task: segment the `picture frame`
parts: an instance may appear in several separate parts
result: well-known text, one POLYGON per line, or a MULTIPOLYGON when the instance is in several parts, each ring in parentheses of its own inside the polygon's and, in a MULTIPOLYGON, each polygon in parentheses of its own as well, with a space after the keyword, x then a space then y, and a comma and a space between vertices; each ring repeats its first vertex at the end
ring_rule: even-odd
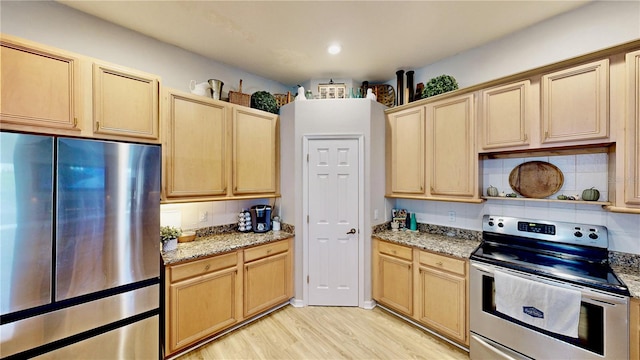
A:
POLYGON ((346 90, 347 92, 346 84, 332 83, 325 84, 319 84, 318 87, 319 99, 345 99, 347 96, 346 90))

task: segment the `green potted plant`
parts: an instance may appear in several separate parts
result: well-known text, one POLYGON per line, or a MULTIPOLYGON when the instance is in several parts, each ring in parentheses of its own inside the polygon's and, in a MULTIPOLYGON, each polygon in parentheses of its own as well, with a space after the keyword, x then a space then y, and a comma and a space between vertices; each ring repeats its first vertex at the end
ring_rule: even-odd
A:
POLYGON ((255 108, 261 110, 276 114, 278 114, 279 109, 275 97, 270 93, 266 91, 257 91, 251 95, 251 108, 255 108))
POLYGON ((455 78, 449 75, 444 75, 444 74, 433 78, 426 83, 422 92, 422 98, 425 98, 437 95, 458 89, 458 84, 455 78))
POLYGON ((160 231, 160 238, 162 245, 162 251, 169 251, 177 249, 177 239, 182 234, 182 230, 178 228, 170 226, 161 226, 160 231))

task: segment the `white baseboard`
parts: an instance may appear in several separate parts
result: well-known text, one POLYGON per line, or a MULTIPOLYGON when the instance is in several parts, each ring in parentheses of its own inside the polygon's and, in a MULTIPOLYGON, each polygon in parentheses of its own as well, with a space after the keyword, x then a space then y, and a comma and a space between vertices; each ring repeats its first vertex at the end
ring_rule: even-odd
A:
POLYGON ((363 308, 367 310, 370 310, 376 307, 377 303, 373 300, 368 300, 370 301, 365 301, 363 305, 363 308))
POLYGON ((292 298, 291 300, 290 298, 290 304, 294 307, 298 308, 305 307, 304 301, 299 299, 292 298))

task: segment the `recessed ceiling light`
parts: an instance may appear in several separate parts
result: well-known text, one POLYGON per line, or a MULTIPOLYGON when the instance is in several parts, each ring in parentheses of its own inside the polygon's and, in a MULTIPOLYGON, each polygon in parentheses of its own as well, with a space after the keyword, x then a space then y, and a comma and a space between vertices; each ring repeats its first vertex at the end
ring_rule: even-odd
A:
POLYGON ((341 49, 340 45, 335 44, 328 47, 328 52, 333 55, 340 53, 341 49))

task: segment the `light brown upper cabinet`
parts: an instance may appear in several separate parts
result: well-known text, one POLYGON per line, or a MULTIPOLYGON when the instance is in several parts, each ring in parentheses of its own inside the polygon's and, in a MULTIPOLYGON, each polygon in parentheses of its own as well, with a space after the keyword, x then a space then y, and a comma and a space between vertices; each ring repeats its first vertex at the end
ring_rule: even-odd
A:
POLYGON ((481 106, 480 115, 481 130, 479 135, 482 150, 489 150, 516 147, 528 147, 530 138, 529 127, 531 123, 531 106, 530 91, 531 83, 529 79, 486 89, 480 91, 481 106))
POLYGON ((274 194, 278 192, 279 168, 278 115, 241 106, 233 106, 233 159, 232 163, 233 175, 233 195, 266 194, 274 194))
POLYGON ((39 128, 48 128, 48 131, 63 130, 80 131, 78 116, 81 112, 80 75, 80 62, 78 57, 69 53, 30 43, 19 41, 3 35, 1 40, 0 67, 1 92, 0 107, 0 121, 3 129, 9 129, 39 132, 39 128))
POLYGON ((640 206, 640 50, 626 54, 627 78, 627 89, 626 93, 627 105, 626 147, 625 152, 626 157, 625 166, 625 181, 624 183, 625 203, 629 205, 640 206))
POLYGON ((386 197, 407 198, 465 202, 481 202, 478 192, 478 159, 475 144, 475 92, 446 97, 430 102, 421 101, 422 105, 418 104, 396 111, 387 112, 386 157, 386 168, 387 174, 386 197))
POLYGON ((541 131, 543 144, 553 144, 561 142, 585 141, 594 140, 606 142, 609 136, 609 59, 605 59, 568 68, 542 75, 541 82, 541 119, 542 127, 541 131))
POLYGON ((388 195, 395 194, 408 194, 419 195, 425 193, 425 110, 423 105, 388 114, 386 128, 386 142, 387 156, 386 160, 387 174, 386 192, 388 195))
POLYGON ((153 143, 159 143, 159 94, 160 80, 158 76, 123 67, 2 34, 0 72, 1 85, 0 114, 0 124, 3 129, 40 133, 153 143))
POLYGON ((166 200, 208 199, 226 196, 229 152, 228 136, 229 122, 229 113, 228 104, 203 97, 175 91, 167 90, 163 96, 165 112, 163 141, 164 173, 163 180, 166 200))
POLYGON ((278 116, 261 111, 174 90, 166 89, 163 94, 163 155, 164 159, 163 194, 163 202, 180 202, 225 200, 243 198, 279 197, 279 151, 278 116))
POLYGON ((479 201, 478 186, 478 159, 475 144, 475 93, 468 93, 429 103, 426 106, 427 142, 427 167, 429 183, 428 192, 429 197, 445 200, 464 201, 479 201))
POLYGON ((159 78, 154 75, 99 62, 93 62, 93 101, 94 133, 97 137, 122 136, 155 141, 159 140, 159 78))

